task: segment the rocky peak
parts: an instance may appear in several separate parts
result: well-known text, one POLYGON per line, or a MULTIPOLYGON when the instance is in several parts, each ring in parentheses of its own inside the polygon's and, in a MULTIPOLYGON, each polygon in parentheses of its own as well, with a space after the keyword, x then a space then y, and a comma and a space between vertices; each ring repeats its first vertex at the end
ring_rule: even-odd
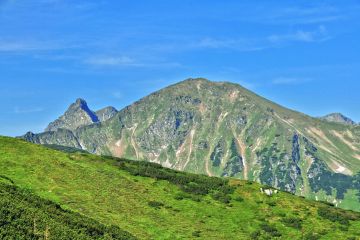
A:
POLYGON ((87 103, 84 99, 80 98, 76 99, 75 103, 73 103, 73 106, 78 107, 87 107, 87 103))
POLYGON ((117 109, 111 106, 107 106, 109 107, 106 107, 95 112, 95 113, 97 116, 100 122, 105 121, 111 118, 118 112, 117 109))
POLYGON ((51 122, 45 130, 46 131, 55 131, 61 128, 70 130, 74 130, 78 128, 79 127, 87 125, 94 123, 99 122, 99 120, 97 116, 94 112, 90 110, 85 100, 80 98, 79 98, 75 101, 76 102, 71 104, 65 113, 55 121, 51 122))
POLYGON ((354 121, 340 113, 332 113, 320 118, 326 121, 350 125, 356 125, 356 123, 354 121))

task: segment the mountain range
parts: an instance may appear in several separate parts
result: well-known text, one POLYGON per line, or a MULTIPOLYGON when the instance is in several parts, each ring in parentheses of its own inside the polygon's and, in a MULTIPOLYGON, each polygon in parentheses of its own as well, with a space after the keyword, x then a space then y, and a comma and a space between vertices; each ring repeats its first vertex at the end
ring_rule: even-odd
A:
POLYGON ((360 126, 340 114, 334 114, 321 118, 316 118, 288 109, 261 97, 237 84, 226 82, 213 82, 200 78, 183 81, 155 92, 118 111, 111 106, 94 112, 87 105, 85 100, 79 99, 60 117, 49 125, 43 133, 36 134, 29 132, 20 137, 30 142, 47 145, 59 145, 83 150, 100 155, 105 155, 154 162, 168 168, 211 176, 228 177, 255 181, 299 195, 318 200, 325 200, 347 209, 360 210, 360 126))
POLYGON ((360 234, 360 213, 336 208, 333 204, 308 200, 258 183, 230 178, 209 177, 199 174, 193 174, 162 167, 158 164, 142 161, 135 161, 91 154, 68 147, 52 146, 37 145, 18 139, 0 136, 0 239, 79 239, 83 240, 138 239, 237 239, 241 240, 294 239, 356 239, 360 234))

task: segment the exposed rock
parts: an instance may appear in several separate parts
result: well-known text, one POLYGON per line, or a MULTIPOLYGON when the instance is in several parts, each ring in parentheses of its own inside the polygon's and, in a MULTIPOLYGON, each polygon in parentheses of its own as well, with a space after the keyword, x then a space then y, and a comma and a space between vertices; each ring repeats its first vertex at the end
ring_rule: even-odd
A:
POLYGON ((347 169, 352 169, 354 174, 360 170, 356 149, 360 149, 360 128, 344 124, 341 135, 353 148, 346 148, 342 139, 336 140, 337 136, 331 132, 338 129, 338 125, 326 123, 297 112, 284 108, 261 97, 235 84, 223 82, 211 82, 205 79, 190 79, 160 90, 145 97, 117 112, 111 107, 105 108, 94 113, 89 109, 84 101, 80 99, 68 109, 66 113, 46 129, 53 131, 39 134, 27 133, 23 138, 31 142, 43 144, 55 144, 79 148, 94 153, 154 162, 176 169, 216 176, 244 178, 262 183, 282 190, 305 195, 324 190, 328 195, 332 195, 335 188, 337 197, 341 198, 348 189, 359 189, 357 177, 336 172, 329 167, 335 162, 347 169), (242 139, 242 147, 237 146, 239 137, 242 139), (314 128, 318 131, 308 131, 314 128))
POLYGON ((260 188, 261 193, 268 195, 266 196, 271 196, 278 193, 278 190, 274 189, 275 190, 271 189, 266 189, 260 188))
POLYGON ((325 120, 325 121, 338 123, 350 125, 356 125, 356 122, 340 113, 332 113, 320 118, 321 119, 325 120))
POLYGON ((80 127, 88 125, 94 123, 99 122, 99 120, 97 116, 94 112, 89 109, 85 100, 78 98, 75 103, 71 104, 67 111, 60 117, 56 120, 50 123, 46 129, 44 130, 47 131, 55 131, 59 129, 59 128, 71 130, 75 130, 80 127))
POLYGON ((99 121, 102 122, 107 120, 111 118, 116 115, 117 111, 118 112, 114 107, 110 106, 109 106, 107 107, 106 107, 95 112, 96 115, 99 121))

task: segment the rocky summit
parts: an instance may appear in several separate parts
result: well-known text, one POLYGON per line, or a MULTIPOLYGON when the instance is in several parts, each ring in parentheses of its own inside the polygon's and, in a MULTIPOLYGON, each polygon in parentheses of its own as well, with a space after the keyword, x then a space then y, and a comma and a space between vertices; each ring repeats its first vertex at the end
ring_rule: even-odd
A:
POLYGON ((257 181, 293 193, 315 199, 329 201, 340 207, 359 210, 360 168, 360 126, 334 123, 326 120, 311 117, 295 111, 287 109, 263 98, 237 84, 225 82, 213 82, 200 78, 186 80, 151 94, 117 112, 110 109, 94 113, 87 106, 84 100, 78 100, 72 104, 64 115, 49 125, 45 132, 38 134, 28 133, 22 138, 35 143, 60 145, 82 149, 92 153, 155 162, 169 168, 214 176, 230 177, 257 181))
POLYGON ((331 122, 346 124, 351 125, 356 125, 356 122, 340 113, 332 113, 320 118, 322 119, 331 122))
POLYGON ((95 113, 93 112, 89 109, 85 100, 78 98, 75 103, 71 104, 67 111, 60 117, 56 120, 50 123, 46 129, 44 130, 47 131, 55 131, 59 129, 60 128, 64 129, 75 130, 80 127, 84 126, 97 122, 99 122, 99 120, 95 113))

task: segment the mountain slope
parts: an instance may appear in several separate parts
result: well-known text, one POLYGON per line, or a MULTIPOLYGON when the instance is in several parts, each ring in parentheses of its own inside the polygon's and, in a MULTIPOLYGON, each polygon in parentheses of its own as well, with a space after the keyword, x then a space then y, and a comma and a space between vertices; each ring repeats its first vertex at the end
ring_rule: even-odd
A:
POLYGON ((340 113, 332 113, 320 118, 322 119, 331 122, 346 124, 351 125, 356 125, 356 122, 355 122, 349 118, 340 113))
POLYGON ((69 153, 57 151, 12 138, 0 137, 0 167, 3 178, 12 179, 15 185, 28 189, 42 197, 53 201, 65 208, 75 211, 104 223, 118 226, 141 239, 268 239, 272 238, 285 239, 353 239, 360 234, 360 217, 359 213, 338 209, 323 203, 312 201, 284 192, 277 192, 273 189, 256 183, 231 179, 214 178, 166 169, 156 164, 126 160, 80 153, 69 153), (265 194, 270 191, 274 192, 270 197, 265 194))
POLYGON ((67 210, 62 209, 59 205, 47 200, 40 198, 29 191, 24 190, 4 182, 9 182, 10 179, 4 178, 4 176, 0 176, 0 239, 90 239, 136 239, 136 238, 114 226, 108 227, 80 214, 67 210))
POLYGON ((330 201, 341 207, 359 209, 359 195, 360 147, 360 127, 333 123, 310 117, 282 107, 255 94, 236 84, 221 82, 211 82, 205 79, 189 79, 156 92, 119 111, 115 116, 102 123, 97 123, 81 127, 73 131, 65 130, 44 133, 24 138, 30 142, 62 145, 84 149, 93 153, 154 162, 173 169, 203 174, 253 180, 310 198, 330 201))

